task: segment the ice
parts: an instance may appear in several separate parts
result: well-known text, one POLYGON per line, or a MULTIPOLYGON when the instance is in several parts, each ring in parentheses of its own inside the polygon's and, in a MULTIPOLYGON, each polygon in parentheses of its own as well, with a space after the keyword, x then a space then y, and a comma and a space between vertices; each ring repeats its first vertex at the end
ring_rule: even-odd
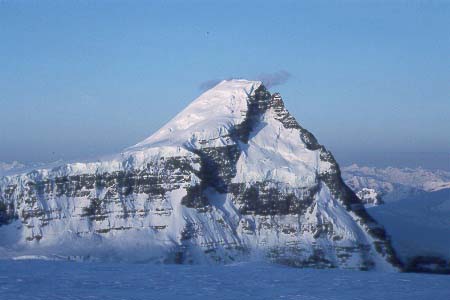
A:
POLYGON ((379 222, 384 225, 391 236, 392 236, 393 244, 399 255, 406 261, 411 257, 422 255, 442 257, 450 261, 450 189, 445 189, 439 191, 427 193, 399 201, 374 207, 367 210, 379 222))
POLYGON ((421 300, 425 299, 446 300, 450 298, 450 281, 448 276, 418 274, 366 272, 343 270, 321 270, 289 268, 276 265, 247 263, 225 266, 182 265, 114 264, 34 261, 0 261, 0 299, 33 299, 37 300, 58 299, 108 299, 112 300, 127 299, 133 300, 144 299, 234 299, 284 299, 321 300, 360 299, 358 300, 396 299, 421 300))

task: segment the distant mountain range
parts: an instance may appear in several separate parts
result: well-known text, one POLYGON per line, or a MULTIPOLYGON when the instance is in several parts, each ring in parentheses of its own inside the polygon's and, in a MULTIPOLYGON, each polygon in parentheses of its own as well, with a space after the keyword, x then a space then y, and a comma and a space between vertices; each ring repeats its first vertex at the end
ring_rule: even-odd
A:
POLYGON ((353 165, 341 168, 342 175, 347 185, 363 197, 366 196, 366 203, 370 205, 375 197, 379 200, 379 203, 386 202, 392 202, 397 201, 415 196, 424 192, 431 192, 440 190, 450 188, 450 172, 441 170, 428 170, 421 168, 397 168, 393 167, 381 168, 361 166, 354 164, 353 165))
MULTIPOLYGON (((382 168, 353 165, 341 167, 342 176, 345 182, 366 204, 375 205, 385 202, 392 202, 409 198, 423 192, 429 192, 438 191, 443 189, 450 188, 450 172, 442 170, 428 170, 420 167, 414 168, 402 168, 390 167, 382 168), (375 199, 374 203, 370 202, 375 199)), ((41 162, 27 163, 14 161, 9 163, 5 162, 0 162, 0 176, 4 176, 27 172, 35 169, 44 168, 52 168, 64 164, 63 160, 45 163, 41 162)))
POLYGON ((294 266, 389 270, 401 267, 385 231, 366 211, 359 198, 344 183, 333 155, 289 113, 279 93, 271 94, 260 81, 228 80, 205 92, 162 128, 145 140, 108 159, 91 162, 70 163, 51 168, 42 168, 0 178, 0 236, 0 246, 5 256, 32 255, 54 255, 84 259, 121 259, 137 261, 184 263, 227 263, 236 261, 259 259, 294 266))
POLYGON ((36 169, 49 168, 53 168, 61 165, 65 162, 61 160, 56 160, 58 161, 46 162, 36 162, 28 163, 16 161, 8 162, 0 162, 0 176, 5 176, 12 175, 29 172, 36 169))
POLYGON ((0 162, 0 175, 3 176, 8 174, 12 174, 21 172, 22 170, 26 168, 26 164, 16 161, 14 161, 10 163, 4 162, 0 162))
POLYGON ((163 263, 227 263, 247 260, 262 260, 299 267, 342 268, 369 270, 435 270, 428 265, 438 265, 437 271, 447 270, 447 261, 424 252, 426 259, 415 261, 423 252, 408 252, 401 244, 397 255, 389 235, 383 227, 385 221, 395 233, 398 224, 385 217, 382 203, 399 202, 419 193, 436 192, 450 186, 449 173, 441 171, 432 172, 421 169, 371 168, 354 165, 340 169, 332 154, 288 112, 279 93, 270 93, 260 81, 228 80, 205 92, 168 123, 150 137, 114 156, 93 162, 37 164, 29 165, 19 163, 1 164, 0 193, 0 258, 35 257, 49 257, 53 259, 124 260, 163 263), (373 216, 365 207, 381 211, 373 216))

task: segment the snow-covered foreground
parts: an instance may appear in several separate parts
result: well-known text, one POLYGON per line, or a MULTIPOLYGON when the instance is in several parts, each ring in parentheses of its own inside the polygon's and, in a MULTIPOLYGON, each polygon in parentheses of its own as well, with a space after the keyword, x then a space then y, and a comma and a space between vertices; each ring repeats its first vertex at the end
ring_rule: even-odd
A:
POLYGON ((433 275, 397 273, 387 273, 331 270, 298 269, 272 265, 256 264, 252 263, 226 266, 184 265, 116 264, 81 263, 41 261, 0 261, 0 299, 159 299, 323 299, 406 299, 410 300, 417 299, 450 299, 450 277, 442 275, 433 275))

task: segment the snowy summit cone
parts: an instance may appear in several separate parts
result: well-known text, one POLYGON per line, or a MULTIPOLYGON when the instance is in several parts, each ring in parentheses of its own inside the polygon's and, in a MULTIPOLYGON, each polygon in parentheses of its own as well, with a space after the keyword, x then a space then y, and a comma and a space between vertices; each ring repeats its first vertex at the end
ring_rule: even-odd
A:
POLYGON ((0 234, 8 238, 0 240, 0 254, 12 256, 23 255, 53 255, 101 259, 121 259, 178 263, 229 262, 240 260, 259 259, 296 266, 353 268, 358 269, 395 269, 399 264, 383 229, 366 212, 359 199, 342 181, 338 165, 330 152, 320 145, 312 134, 303 128, 287 110, 279 93, 272 94, 258 81, 231 80, 222 82, 203 94, 172 120, 150 137, 130 148, 114 159, 90 163, 69 164, 49 170, 39 170, 0 179, 0 234))

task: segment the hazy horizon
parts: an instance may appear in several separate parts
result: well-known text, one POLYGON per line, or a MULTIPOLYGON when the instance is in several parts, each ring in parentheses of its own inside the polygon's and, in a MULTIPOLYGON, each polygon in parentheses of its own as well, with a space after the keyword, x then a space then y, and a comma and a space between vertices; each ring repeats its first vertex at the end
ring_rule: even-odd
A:
POLYGON ((450 2, 425 3, 421 1, 369 3, 327 1, 273 4, 262 1, 214 3, 173 1, 164 4, 78 1, 74 2, 38 2, 0 1, 0 40, 4 46, 0 48, 0 161, 15 161, 34 162, 90 158, 121 151, 145 138, 162 126, 217 80, 233 77, 264 80, 270 84, 272 92, 279 91, 291 113, 329 149, 333 152, 341 166, 353 163, 377 166, 421 166, 425 168, 450 170, 450 89, 448 29, 450 25, 450 2))

